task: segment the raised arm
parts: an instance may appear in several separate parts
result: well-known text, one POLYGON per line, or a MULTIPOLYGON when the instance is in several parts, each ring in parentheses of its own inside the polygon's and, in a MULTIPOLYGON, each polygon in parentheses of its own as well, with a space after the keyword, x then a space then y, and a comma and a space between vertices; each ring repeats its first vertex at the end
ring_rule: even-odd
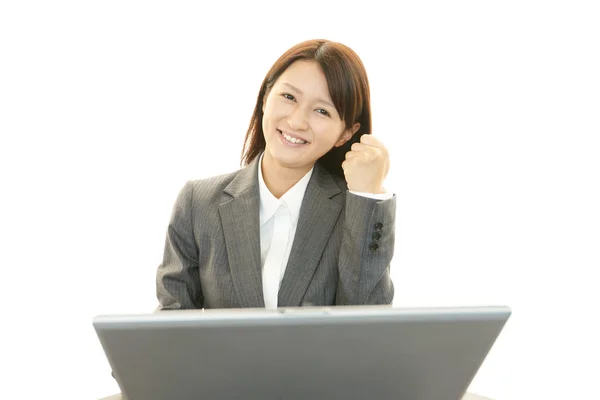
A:
POLYGON ((390 276, 390 265, 394 254, 395 232, 396 196, 391 194, 369 197, 349 192, 346 199, 344 229, 339 259, 339 277, 336 295, 336 305, 359 305, 392 304, 394 296, 394 286, 390 276))

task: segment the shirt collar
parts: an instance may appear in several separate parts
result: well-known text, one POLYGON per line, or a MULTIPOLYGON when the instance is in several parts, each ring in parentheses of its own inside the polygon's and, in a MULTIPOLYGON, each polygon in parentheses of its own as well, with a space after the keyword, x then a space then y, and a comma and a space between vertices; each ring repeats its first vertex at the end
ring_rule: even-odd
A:
POLYGON ((262 173, 262 160, 264 155, 264 151, 260 156, 258 168, 258 176, 260 200, 260 226, 267 222, 275 213, 282 203, 288 208, 293 224, 296 225, 299 217, 300 210, 306 189, 310 180, 314 167, 279 199, 278 199, 270 192, 265 183, 262 173))

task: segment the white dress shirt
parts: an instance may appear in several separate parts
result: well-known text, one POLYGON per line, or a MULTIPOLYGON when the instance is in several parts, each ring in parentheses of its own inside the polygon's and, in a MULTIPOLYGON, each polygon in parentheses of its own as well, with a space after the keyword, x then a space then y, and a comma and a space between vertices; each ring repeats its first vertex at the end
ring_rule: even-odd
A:
MULTIPOLYGON (((262 164, 263 152, 260 156, 258 168, 258 177, 260 200, 259 212, 260 240, 262 273, 263 293, 266 309, 277 309, 279 288, 284 276, 296 231, 301 206, 307 186, 310 180, 314 167, 278 200, 270 191, 265 184, 262 172, 262 164)), ((390 193, 378 194, 351 192, 358 195, 383 200, 391 198, 394 194, 390 193)))

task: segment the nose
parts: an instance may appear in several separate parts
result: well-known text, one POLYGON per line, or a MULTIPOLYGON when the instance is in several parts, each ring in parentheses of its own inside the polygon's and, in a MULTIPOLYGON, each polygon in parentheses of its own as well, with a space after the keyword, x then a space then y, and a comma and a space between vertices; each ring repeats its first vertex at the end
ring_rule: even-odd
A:
POLYGON ((296 107, 290 116, 288 117, 287 122, 289 126, 292 131, 300 131, 308 129, 308 124, 305 112, 301 107, 296 107))

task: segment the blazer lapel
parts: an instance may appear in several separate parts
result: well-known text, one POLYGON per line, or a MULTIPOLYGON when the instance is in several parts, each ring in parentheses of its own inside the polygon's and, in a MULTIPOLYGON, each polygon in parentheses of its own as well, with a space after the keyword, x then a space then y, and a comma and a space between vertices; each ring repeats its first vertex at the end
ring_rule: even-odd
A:
POLYGON ((342 191, 328 171, 317 162, 304 196, 299 216, 297 228, 286 271, 279 291, 278 302, 278 307, 292 307, 299 306, 306 291, 311 281, 319 261, 342 208, 343 199, 332 200, 333 197, 342 191))
POLYGON ((241 307, 264 307, 264 300, 262 287, 260 252, 259 203, 258 178, 258 156, 250 165, 242 169, 223 191, 234 198, 228 198, 219 205, 219 210, 233 283, 241 307))

